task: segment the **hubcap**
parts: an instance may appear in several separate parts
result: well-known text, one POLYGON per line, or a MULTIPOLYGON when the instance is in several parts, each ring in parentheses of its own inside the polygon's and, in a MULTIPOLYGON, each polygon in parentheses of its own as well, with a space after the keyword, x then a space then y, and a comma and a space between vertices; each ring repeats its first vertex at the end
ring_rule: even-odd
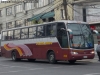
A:
POLYGON ((12 59, 15 60, 15 54, 13 52, 12 59))
POLYGON ((50 55, 50 61, 53 61, 54 59, 54 55, 50 55))

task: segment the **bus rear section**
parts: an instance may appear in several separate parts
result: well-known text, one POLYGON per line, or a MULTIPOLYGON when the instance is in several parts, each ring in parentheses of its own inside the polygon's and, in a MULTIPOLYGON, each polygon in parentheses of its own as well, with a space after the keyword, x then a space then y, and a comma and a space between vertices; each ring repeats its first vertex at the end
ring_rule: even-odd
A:
POLYGON ((91 31, 88 25, 88 24, 81 22, 83 23, 79 23, 74 21, 57 21, 59 22, 54 22, 50 23, 42 24, 34 26, 21 27, 19 28, 7 30, 2 31, 2 37, 3 35, 1 46, 2 44, 2 55, 5 57, 11 57, 13 61, 24 59, 28 59, 30 61, 34 61, 36 59, 48 59, 50 63, 54 63, 58 61, 66 61, 64 60, 71 62, 69 63, 73 63, 77 61, 75 60, 89 59, 93 59, 94 57, 94 45, 93 36, 91 31), (7 37, 11 36, 10 37, 10 38, 7 37))

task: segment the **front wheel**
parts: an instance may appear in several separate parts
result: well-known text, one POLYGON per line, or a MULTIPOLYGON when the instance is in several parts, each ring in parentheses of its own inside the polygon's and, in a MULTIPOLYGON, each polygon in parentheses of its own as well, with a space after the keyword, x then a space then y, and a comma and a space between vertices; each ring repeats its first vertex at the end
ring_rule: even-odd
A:
POLYGON ((50 52, 48 55, 48 59, 51 64, 54 64, 58 61, 55 60, 55 56, 54 52, 50 52))
POLYGON ((69 60, 67 61, 71 64, 73 64, 77 61, 75 60, 69 60))
POLYGON ((17 58, 15 50, 14 52, 12 52, 11 56, 13 61, 20 61, 22 59, 18 58, 17 58))

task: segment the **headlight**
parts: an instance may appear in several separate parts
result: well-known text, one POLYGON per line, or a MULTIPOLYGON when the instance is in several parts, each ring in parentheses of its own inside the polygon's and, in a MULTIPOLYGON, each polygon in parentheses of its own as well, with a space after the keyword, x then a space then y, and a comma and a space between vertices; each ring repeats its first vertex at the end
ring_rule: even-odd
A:
POLYGON ((92 51, 89 53, 93 54, 96 52, 92 51))
POLYGON ((71 52, 71 54, 79 54, 76 52, 71 52))

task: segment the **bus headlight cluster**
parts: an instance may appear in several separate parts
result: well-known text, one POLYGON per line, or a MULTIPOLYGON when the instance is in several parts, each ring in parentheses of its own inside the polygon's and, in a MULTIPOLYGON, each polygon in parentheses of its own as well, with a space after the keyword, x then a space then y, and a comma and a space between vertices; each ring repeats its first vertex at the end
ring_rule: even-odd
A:
POLYGON ((71 52, 71 54, 79 54, 76 52, 71 52))
POLYGON ((96 52, 92 51, 89 53, 93 54, 96 52))

